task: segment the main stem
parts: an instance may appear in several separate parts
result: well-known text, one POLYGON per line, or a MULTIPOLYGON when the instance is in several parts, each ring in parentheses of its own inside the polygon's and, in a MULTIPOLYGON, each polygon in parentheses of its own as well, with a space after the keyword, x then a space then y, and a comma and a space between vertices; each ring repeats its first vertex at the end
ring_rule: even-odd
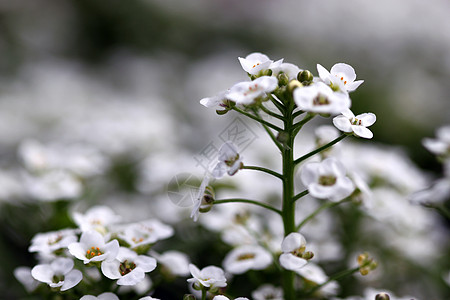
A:
MULTIPOLYGON (((293 200, 294 194, 294 168, 293 147, 294 143, 293 116, 293 100, 287 104, 284 116, 284 130, 287 136, 282 153, 283 167, 283 193, 282 214, 284 229, 284 235, 286 236, 290 233, 295 231, 295 201, 293 200)), ((295 300, 295 290, 294 286, 295 274, 293 271, 285 270, 283 272, 283 282, 284 298, 287 300, 295 300)))

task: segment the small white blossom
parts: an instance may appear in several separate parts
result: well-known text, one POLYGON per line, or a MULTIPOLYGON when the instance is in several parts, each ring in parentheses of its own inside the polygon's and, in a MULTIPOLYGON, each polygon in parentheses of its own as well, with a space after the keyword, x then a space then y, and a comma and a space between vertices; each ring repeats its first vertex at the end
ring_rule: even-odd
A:
POLYGON ((130 248, 134 248, 145 245, 154 244, 159 240, 168 238, 172 236, 174 232, 172 227, 163 223, 156 219, 148 220, 136 223, 128 224, 118 233, 118 237, 128 243, 130 248))
POLYGON ((277 60, 279 61, 273 62, 267 55, 260 53, 256 52, 248 55, 244 58, 240 57, 238 59, 243 69, 248 73, 252 75, 258 75, 261 71, 265 71, 265 70, 277 67, 278 65, 282 63, 283 59, 277 60))
POLYGON ((154 258, 144 255, 139 255, 135 252, 125 247, 120 247, 119 251, 116 257, 116 259, 102 262, 101 267, 102 272, 106 277, 114 280, 118 278, 117 285, 135 285, 145 279, 145 273, 153 271, 156 267, 156 261, 154 258))
POLYGON ((356 88, 364 82, 364 80, 355 81, 356 77, 355 70, 350 65, 343 63, 336 63, 331 69, 329 73, 324 67, 317 63, 317 68, 319 75, 320 79, 324 81, 326 84, 331 86, 333 90, 345 92, 350 92, 356 90, 356 88))
POLYGON ((212 176, 218 179, 222 177, 227 173, 231 176, 235 174, 243 166, 242 159, 243 159, 238 153, 236 145, 232 141, 228 141, 223 144, 219 150, 218 158, 218 162, 212 172, 212 176))
MULTIPOLYGON (((302 268, 296 270, 296 273, 303 277, 307 280, 314 282, 317 284, 321 284, 327 282, 329 278, 325 273, 322 268, 317 265, 313 263, 309 263, 302 268)), ((336 281, 331 281, 324 286, 320 288, 318 292, 325 296, 329 296, 334 295, 339 291, 339 287, 336 281)))
POLYGON ((119 297, 113 293, 109 292, 105 292, 97 296, 90 295, 86 295, 80 298, 80 300, 119 300, 119 297))
POLYGON ((207 171, 198 190, 198 192, 196 196, 194 205, 192 210, 190 216, 194 221, 195 222, 197 221, 199 216, 200 210, 204 204, 204 200, 205 192, 211 178, 207 171))
POLYGON ((104 237, 96 231, 87 231, 83 232, 80 238, 80 242, 71 243, 68 246, 69 251, 72 255, 81 260, 86 264, 93 262, 98 262, 106 260, 111 260, 115 259, 118 253, 119 249, 119 244, 117 240, 113 240, 107 243, 105 243, 104 237))
POLYGON ((320 81, 312 85, 295 89, 293 93, 293 97, 296 104, 300 109, 308 112, 332 114, 339 114, 344 110, 349 108, 351 104, 350 99, 347 94, 339 93, 335 93, 330 87, 320 81))
POLYGON ((81 281, 83 277, 81 271, 73 269, 74 263, 72 259, 68 258, 59 257, 53 261, 49 264, 43 264, 37 265, 31 270, 31 274, 33 278, 41 282, 47 283, 50 287, 55 288, 60 288, 60 291, 65 291, 75 286, 81 281))
POLYGON ((355 116, 350 109, 347 109, 341 112, 343 114, 338 116, 333 119, 333 124, 340 130, 347 133, 352 132, 357 136, 368 139, 370 139, 373 137, 373 133, 369 129, 365 128, 374 124, 376 120, 375 114, 371 113, 365 113, 355 116))
POLYGON ((178 276, 186 276, 190 273, 189 270, 189 257, 185 254, 181 252, 174 250, 170 250, 160 254, 153 251, 152 250, 151 254, 162 266, 172 274, 178 276))
POLYGON ((328 158, 321 162, 314 162, 306 164, 301 171, 301 179, 303 183, 307 188, 311 196, 321 199, 328 199, 334 202, 340 201, 351 194, 355 188, 353 183, 350 178, 347 177, 345 167, 337 160, 333 158, 328 158))
POLYGON ((48 256, 54 255, 54 252, 60 249, 64 249, 70 244, 77 241, 76 231, 72 229, 66 229, 62 230, 44 233, 38 233, 32 238, 30 247, 28 249, 29 252, 38 252, 43 255, 48 256))
POLYGON ((423 143, 424 147, 434 154, 440 156, 450 156, 450 125, 445 125, 447 126, 440 127, 436 132, 436 139, 427 138, 423 139, 422 143, 423 143))
POLYGON ((67 200, 72 200, 82 195, 83 187, 79 179, 76 178, 73 174, 63 170, 51 170, 44 173, 34 176, 28 174, 24 174, 24 179, 25 187, 29 195, 32 197, 42 201, 54 201, 62 199, 67 200))
POLYGON ((271 92, 277 88, 278 82, 277 78, 269 76, 263 76, 251 81, 239 82, 230 88, 226 95, 226 98, 239 104, 243 104, 245 105, 252 104, 257 98, 264 97, 267 93, 271 92))
POLYGON ((287 75, 290 81, 291 80, 296 79, 298 74, 301 70, 299 67, 293 64, 289 63, 282 63, 276 66, 272 67, 271 68, 272 72, 272 76, 275 76, 281 73, 283 73, 287 75))
POLYGON ((255 300, 283 300, 283 290, 270 284, 264 284, 252 292, 252 299, 255 300))
POLYGON ((288 270, 296 270, 301 268, 307 264, 307 260, 302 257, 303 252, 304 253, 306 245, 306 241, 302 234, 295 232, 293 232, 285 237, 281 245, 281 249, 283 253, 280 256, 279 260, 281 266, 288 270))
POLYGON ((224 272, 221 268, 214 266, 208 266, 200 270, 194 265, 190 263, 189 268, 190 272, 193 277, 187 280, 188 282, 193 284, 198 287, 205 287, 212 291, 227 285, 225 276, 224 272))
POLYGON ((256 245, 244 245, 234 249, 227 254, 223 262, 224 269, 228 272, 234 274, 242 274, 250 270, 261 270, 267 268, 272 262, 272 255, 265 249, 260 246, 256 245))
POLYGON ((226 101, 226 94, 229 92, 227 91, 223 91, 218 94, 214 96, 210 97, 207 97, 200 100, 200 104, 208 108, 218 106, 222 104, 225 99, 226 101))
MULTIPOLYGON (((218 295, 214 297, 213 300, 229 300, 231 299, 223 295, 218 295)), ((233 299, 235 300, 249 300, 248 298, 244 297, 239 297, 237 298, 233 299)))
POLYGON ((27 291, 27 292, 31 293, 33 291, 39 286, 40 282, 33 278, 31 274, 31 269, 30 267, 20 266, 22 267, 17 267, 13 272, 16 279, 24 286, 27 291))
POLYGON ((105 234, 109 225, 114 224, 120 221, 121 217, 115 213, 112 209, 106 206, 94 206, 88 210, 83 214, 78 212, 74 212, 72 217, 74 221, 82 231, 96 230, 100 233, 105 234))

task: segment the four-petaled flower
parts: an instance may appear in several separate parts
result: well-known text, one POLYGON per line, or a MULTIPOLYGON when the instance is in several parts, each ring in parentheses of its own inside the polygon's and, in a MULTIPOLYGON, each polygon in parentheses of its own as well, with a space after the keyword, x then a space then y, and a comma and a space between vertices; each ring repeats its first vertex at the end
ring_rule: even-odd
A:
POLYGON ((279 259, 281 266, 288 270, 297 270, 303 267, 307 264, 307 259, 313 258, 311 252, 305 252, 306 244, 305 238, 301 234, 296 232, 293 232, 285 237, 281 245, 281 249, 283 253, 281 254, 279 259))
POLYGON ((239 82, 230 88, 226 95, 226 98, 239 104, 247 105, 251 104, 258 98, 265 97, 266 93, 274 91, 278 85, 278 81, 276 77, 267 76, 263 76, 251 81, 239 82))
POLYGON ((301 179, 303 183, 307 188, 311 196, 321 199, 328 199, 334 202, 340 201, 350 195, 354 191, 355 187, 351 179, 347 177, 345 168, 339 161, 334 158, 328 158, 321 162, 314 162, 306 164, 301 171, 301 179))
POLYGON ((250 270, 261 270, 267 268, 272 262, 272 257, 270 253, 266 250, 260 246, 256 245, 243 245, 234 249, 228 253, 223 262, 224 269, 228 272, 234 274, 242 274, 250 270))
POLYGON ((55 288, 60 288, 60 291, 65 291, 75 286, 82 280, 83 276, 80 270, 73 269, 74 265, 73 259, 68 258, 61 257, 57 258, 49 264, 41 264, 37 265, 31 270, 31 274, 33 278, 41 282, 47 283, 50 287, 55 288))
POLYGON ((119 244, 117 240, 113 240, 107 243, 105 243, 104 237, 96 231, 87 231, 82 234, 80 238, 80 242, 71 243, 68 246, 69 251, 72 255, 81 260, 86 264, 93 262, 98 262, 106 260, 112 260, 116 257, 119 250, 119 244))
POLYGON ((257 75, 261 72, 278 66, 283 62, 283 59, 277 60, 279 61, 273 62, 267 55, 260 53, 256 52, 248 55, 244 58, 239 57, 238 59, 243 69, 248 73, 252 75, 257 75))
POLYGON ((334 90, 346 93, 356 90, 356 88, 364 82, 364 80, 355 81, 356 77, 355 70, 350 65, 343 63, 336 63, 331 69, 329 73, 324 67, 317 63, 317 68, 319 75, 320 79, 328 85, 334 90))
POLYGON ((350 99, 347 94, 341 93, 336 93, 328 86, 322 82, 318 82, 313 85, 299 88, 296 88, 293 93, 293 97, 296 104, 300 109, 309 112, 331 114, 339 114, 344 110, 350 107, 351 103, 350 99))
POLYGON ((197 288, 206 288, 212 292, 218 289, 227 285, 225 276, 224 272, 221 268, 214 266, 208 266, 202 269, 203 270, 198 269, 195 265, 191 264, 189 266, 190 273, 194 277, 187 280, 188 282, 193 284, 197 288))
POLYGON ((212 176, 218 179, 222 177, 227 173, 231 176, 233 175, 243 166, 242 159, 237 150, 237 146, 231 141, 227 141, 227 142, 223 144, 219 150, 218 158, 218 162, 212 172, 212 176))
POLYGON ((350 109, 345 109, 347 110, 342 111, 342 115, 336 116, 333 120, 333 124, 340 130, 348 133, 353 132, 353 134, 359 137, 370 139, 373 137, 373 133, 367 128, 375 123, 376 119, 375 114, 371 113, 365 113, 355 116, 350 109))
POLYGON ((101 268, 102 272, 106 277, 114 280, 118 278, 117 285, 135 285, 145 279, 145 273, 153 271, 156 267, 157 264, 154 258, 144 255, 139 255, 135 252, 125 247, 120 247, 117 257, 111 261, 102 261, 101 268))

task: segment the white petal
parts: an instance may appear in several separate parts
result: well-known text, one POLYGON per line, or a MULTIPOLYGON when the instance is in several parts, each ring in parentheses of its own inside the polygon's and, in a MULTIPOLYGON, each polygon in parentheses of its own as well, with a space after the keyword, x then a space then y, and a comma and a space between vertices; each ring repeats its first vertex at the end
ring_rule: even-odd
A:
POLYGON ((281 266, 288 270, 297 270, 301 268, 307 264, 307 262, 305 259, 292 255, 294 254, 288 253, 284 253, 282 254, 281 254, 279 259, 281 266))
POLYGON ((218 160, 221 161, 229 160, 230 158, 234 158, 237 154, 238 152, 237 147, 233 142, 229 141, 227 141, 220 147, 219 152, 218 160))
POLYGON ((351 92, 357 89, 364 81, 365 80, 359 80, 357 81, 352 82, 348 83, 347 82, 346 88, 348 92, 351 92))
POLYGON ((331 75, 329 71, 325 69, 322 65, 318 64, 317 65, 317 70, 319 74, 319 76, 326 84, 330 83, 330 75, 331 75))
POLYGON ((219 179, 223 177, 227 171, 228 167, 227 166, 224 162, 219 162, 212 171, 212 176, 217 179, 219 179))
POLYGON ((121 277, 122 277, 119 270, 121 262, 117 260, 113 260, 115 261, 103 261, 101 264, 101 270, 104 276, 110 279, 117 279, 121 277))
POLYGON ((333 118, 333 123, 336 128, 344 132, 352 132, 351 122, 350 122, 348 118, 342 115, 333 118))
POLYGON ((355 117, 360 120, 361 120, 362 126, 367 127, 371 126, 372 125, 376 122, 376 115, 372 113, 363 113, 365 114, 361 114, 355 117))
POLYGON ((80 239, 80 243, 86 245, 88 249, 89 248, 93 246, 100 247, 104 245, 104 238, 99 232, 92 230, 84 232, 83 233, 80 239))
POLYGON ((48 264, 43 264, 39 265, 36 265, 36 266, 32 268, 31 273, 32 277, 36 280, 46 283, 51 283, 54 275, 53 271, 48 264))
POLYGON ((300 176, 301 178, 302 183, 306 186, 308 186, 313 183, 318 181, 319 176, 318 171, 318 167, 319 167, 318 163, 308 163, 302 168, 300 176))
POLYGON ((117 281, 117 284, 120 285, 125 285, 129 286, 131 285, 135 285, 140 282, 145 278, 145 272, 141 269, 137 267, 129 273, 124 276, 117 281))
POLYGON ((363 138, 370 139, 373 137, 373 133, 370 130, 363 126, 352 125, 352 129, 354 133, 358 136, 363 138))
POLYGON ((149 272, 153 271, 156 267, 157 264, 156 259, 153 258, 148 256, 143 255, 139 255, 135 261, 136 265, 145 272, 149 272))
POLYGON ((343 63, 337 63, 332 67, 330 71, 331 75, 342 75, 349 82, 353 82, 356 78, 356 74, 354 68, 347 64, 343 63))
POLYGON ((281 250, 284 252, 291 252, 306 245, 306 241, 303 235, 297 232, 293 232, 291 233, 285 237, 281 245, 281 250))
POLYGON ((339 178, 334 186, 334 190, 332 194, 327 198, 330 200, 334 202, 336 202, 341 200, 349 196, 353 192, 355 188, 354 183, 347 177, 343 177, 345 178, 339 178))
POLYGON ((64 291, 69 289, 75 286, 82 280, 83 276, 81 272, 81 271, 74 269, 75 270, 71 270, 68 274, 65 275, 64 279, 64 283, 61 288, 60 291, 64 291))
POLYGON ((74 265, 73 259, 60 257, 52 261, 50 265, 55 274, 62 275, 66 274, 70 271, 71 271, 74 265))

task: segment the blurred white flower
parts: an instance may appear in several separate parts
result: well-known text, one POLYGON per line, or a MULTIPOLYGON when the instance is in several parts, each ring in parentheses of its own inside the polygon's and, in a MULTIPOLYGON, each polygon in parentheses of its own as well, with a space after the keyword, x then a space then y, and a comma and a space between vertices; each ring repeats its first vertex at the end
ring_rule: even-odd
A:
MULTIPOLYGON (((223 295, 217 295, 212 299, 215 300, 229 300, 231 299, 223 295)), ((233 299, 235 300, 249 300, 248 298, 244 297, 239 297, 237 298, 233 299)))
POLYGON ((68 245, 69 252, 74 256, 84 262, 85 265, 91 262, 109 261, 115 259, 118 253, 119 249, 119 244, 117 240, 113 240, 107 243, 105 243, 104 237, 100 233, 96 231, 86 231, 82 233, 79 242, 72 243, 68 245))
POLYGON ((135 252, 125 247, 120 247, 117 255, 114 260, 104 261, 102 262, 101 267, 102 273, 108 278, 113 280, 117 279, 117 285, 135 285, 145 279, 145 273, 153 271, 156 267, 156 261, 154 258, 144 255, 139 255, 135 252))
POLYGON ((193 264, 189 264, 189 268, 190 272, 193 278, 186 280, 194 285, 199 288, 204 287, 208 288, 209 290, 213 291, 219 288, 224 287, 227 285, 225 276, 224 272, 221 268, 214 266, 208 266, 200 270, 193 264))
POLYGON ((159 298, 155 298, 150 296, 146 296, 138 299, 141 300, 161 300, 159 298))
POLYGON ((83 231, 95 230, 102 234, 108 233, 108 226, 117 223, 121 220, 121 216, 116 214, 110 207, 106 206, 94 206, 87 210, 84 214, 77 212, 73 212, 72 217, 77 226, 83 231))
POLYGON ((159 240, 168 238, 172 236, 174 232, 172 227, 163 223, 156 219, 153 219, 140 222, 124 225, 118 233, 118 237, 128 243, 130 248, 135 248, 141 246, 155 243, 159 240))
POLYGON ((288 270, 296 270, 301 268, 306 265, 308 261, 304 258, 302 256, 305 251, 306 245, 306 241, 304 237, 300 233, 296 232, 292 232, 285 237, 281 245, 281 249, 283 253, 280 255, 279 260, 281 266, 288 270))
POLYGON ((237 147, 232 141, 228 141, 222 145, 219 150, 218 158, 218 162, 212 172, 212 176, 218 179, 224 176, 226 173, 231 176, 235 174, 243 165, 242 158, 237 151, 237 147))
POLYGON ((83 187, 79 179, 78 179, 72 174, 63 170, 53 170, 34 176, 25 173, 24 178, 25 188, 30 196, 42 201, 54 201, 63 199, 66 200, 72 200, 82 195, 83 187))
POLYGON ((250 270, 261 270, 267 268, 272 262, 272 255, 267 250, 260 246, 256 245, 244 245, 236 248, 232 250, 228 253, 224 259, 223 264, 224 269, 228 272, 234 274, 242 274, 250 270))
POLYGON ((55 288, 60 288, 60 291, 65 291, 75 286, 82 280, 83 276, 80 270, 73 269, 74 263, 72 259, 68 258, 59 257, 57 258, 49 264, 43 264, 37 265, 31 270, 31 274, 33 278, 41 282, 47 283, 50 287, 55 288))
POLYGON ((328 86, 322 82, 318 82, 308 86, 295 89, 293 93, 293 97, 296 104, 300 109, 309 112, 331 114, 339 114, 344 110, 349 108, 351 104, 351 101, 347 94, 341 93, 336 93, 328 86))
POLYGON ((281 64, 274 66, 270 68, 272 71, 272 76, 275 76, 281 73, 283 73, 287 75, 290 81, 291 80, 296 79, 298 74, 301 70, 299 67, 291 63, 281 63, 281 64))
MULTIPOLYGON (((302 268, 295 270, 296 273, 308 280, 320 285, 328 281, 328 277, 325 273, 322 268, 317 265, 313 263, 309 263, 302 268)), ((336 281, 332 281, 323 286, 318 291, 321 295, 326 296, 336 295, 339 289, 339 286, 336 281)))
POLYGON ((157 260, 159 264, 163 266, 165 270, 169 271, 172 275, 179 276, 186 276, 190 273, 189 268, 190 261, 188 255, 179 251, 174 250, 170 250, 163 253, 159 254, 153 251, 152 250, 151 255, 157 260))
POLYGON ((445 177, 435 181, 429 188, 415 192, 409 196, 409 199, 412 204, 420 204, 425 206, 439 203, 443 203, 450 198, 450 177, 445 177))
POLYGON ((262 76, 252 81, 248 81, 240 82, 231 87, 227 93, 226 98, 239 104, 243 104, 245 105, 252 104, 257 98, 264 97, 266 93, 271 92, 276 89, 278 85, 278 81, 276 77, 266 76, 262 76))
POLYGON ((211 178, 208 172, 206 172, 201 184, 198 190, 193 208, 191 212, 190 216, 193 220, 195 222, 198 220, 199 214, 203 204, 204 205, 207 203, 204 203, 205 197, 205 192, 211 178))
POLYGON ((202 98, 199 103, 208 108, 218 106, 223 103, 224 100, 226 100, 226 94, 229 92, 227 91, 223 91, 218 94, 214 96, 210 97, 202 98))
POLYGON ((283 59, 277 60, 279 61, 273 62, 267 55, 260 53, 256 52, 248 55, 244 58, 240 57, 238 59, 243 69, 248 73, 252 75, 257 75, 262 71, 276 67, 283 62, 283 59))
POLYGON ((77 231, 74 229, 64 229, 62 230, 44 233, 39 233, 34 236, 31 241, 31 244, 28 249, 29 252, 38 252, 43 255, 48 256, 54 255, 54 252, 60 249, 64 249, 70 244, 77 241, 78 239, 76 235, 77 231))
POLYGON ((21 266, 14 269, 14 275, 17 280, 23 285, 26 290, 30 293, 36 289, 40 283, 40 282, 33 278, 30 267, 21 266))
POLYGON ((423 139, 422 143, 423 143, 424 147, 434 154, 440 156, 450 156, 450 125, 446 125, 437 129, 436 134, 436 139, 427 138, 423 139))
POLYGON ((340 201, 351 194, 354 191, 355 187, 352 181, 347 177, 345 168, 339 161, 334 158, 328 158, 321 162, 314 162, 306 164, 301 171, 301 179, 303 183, 307 188, 311 196, 321 199, 328 199, 334 202, 340 201))
POLYGON ((362 80, 355 81, 356 77, 355 70, 350 65, 343 63, 336 63, 331 69, 329 73, 324 67, 317 63, 317 68, 319 75, 320 79, 330 86, 333 90, 338 91, 345 92, 343 93, 354 91, 360 85, 365 81, 362 80))
POLYGON ((356 136, 368 139, 370 139, 373 137, 373 133, 369 129, 365 128, 374 124, 376 120, 375 114, 371 113, 365 113, 355 116, 350 109, 345 109, 347 110, 342 111, 342 115, 336 116, 333 120, 333 124, 340 130, 348 133, 353 132, 356 136))
POLYGON ((79 299, 81 300, 119 300, 119 297, 115 294, 110 292, 106 292, 97 296, 89 295, 84 295, 84 296, 79 299))
POLYGON ((276 287, 270 284, 264 284, 253 291, 251 295, 253 300, 283 300, 283 292, 282 288, 276 287))

